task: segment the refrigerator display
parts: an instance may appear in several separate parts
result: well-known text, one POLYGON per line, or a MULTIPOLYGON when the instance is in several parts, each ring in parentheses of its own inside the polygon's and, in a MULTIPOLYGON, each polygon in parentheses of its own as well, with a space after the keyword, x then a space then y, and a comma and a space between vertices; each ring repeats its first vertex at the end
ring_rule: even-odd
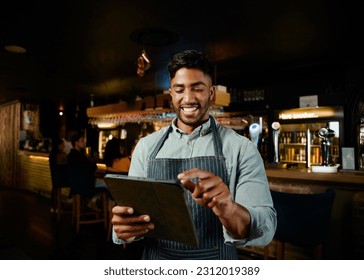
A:
POLYGON ((278 162, 285 163, 295 166, 309 168, 314 165, 336 165, 340 163, 340 148, 342 147, 343 123, 343 109, 340 107, 309 107, 307 108, 300 108, 278 111, 275 114, 275 121, 280 123, 280 127, 278 137, 278 162), (332 132, 327 138, 323 139, 322 135, 322 131, 328 131, 332 132))

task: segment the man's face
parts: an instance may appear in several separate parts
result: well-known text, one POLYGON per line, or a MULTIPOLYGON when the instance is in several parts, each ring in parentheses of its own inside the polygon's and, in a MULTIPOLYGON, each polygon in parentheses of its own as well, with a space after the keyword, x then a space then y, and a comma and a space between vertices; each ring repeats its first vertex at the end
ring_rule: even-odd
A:
POLYGON ((75 141, 76 145, 76 148, 79 149, 84 149, 85 147, 85 139, 86 138, 82 137, 76 142, 75 141))
POLYGON ((198 126, 208 119, 209 116, 208 111, 210 104, 214 96, 214 88, 213 88, 211 79, 208 75, 207 77, 201 70, 182 68, 177 71, 175 76, 171 81, 170 93, 172 98, 172 103, 179 119, 177 125, 181 129, 186 132, 191 132, 198 126))

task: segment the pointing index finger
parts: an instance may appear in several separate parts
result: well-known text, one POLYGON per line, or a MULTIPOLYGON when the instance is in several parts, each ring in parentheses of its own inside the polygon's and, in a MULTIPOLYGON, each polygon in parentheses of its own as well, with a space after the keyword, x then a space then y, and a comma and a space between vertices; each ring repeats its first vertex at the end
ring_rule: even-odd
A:
POLYGON ((202 180, 208 178, 210 175, 210 173, 205 171, 203 171, 197 168, 195 168, 190 170, 182 172, 183 173, 178 174, 177 178, 180 180, 191 180, 195 178, 202 180))

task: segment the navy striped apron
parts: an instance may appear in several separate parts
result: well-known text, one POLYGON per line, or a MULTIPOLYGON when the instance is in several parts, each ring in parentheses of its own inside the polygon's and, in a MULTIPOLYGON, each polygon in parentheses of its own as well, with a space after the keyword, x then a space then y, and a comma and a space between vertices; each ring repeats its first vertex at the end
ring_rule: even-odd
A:
MULTIPOLYGON (((221 222, 211 209, 201 206, 194 201, 189 191, 186 190, 186 194, 196 228, 199 243, 196 247, 172 241, 164 240, 158 240, 149 238, 145 238, 145 246, 142 259, 154 259, 158 260, 169 259, 201 259, 205 260, 222 259, 237 259, 237 252, 235 244, 224 244, 223 229, 221 222)), ((206 156, 182 159, 166 158, 156 158, 156 156, 172 129, 172 125, 167 131, 161 139, 152 153, 148 163, 147 177, 161 179, 176 179, 178 174, 189 169, 196 168, 211 172, 221 177, 224 182, 227 183, 227 175, 225 159, 222 153, 222 148, 221 141, 218 136, 215 122, 212 118, 210 119, 212 130, 215 156, 206 156)))

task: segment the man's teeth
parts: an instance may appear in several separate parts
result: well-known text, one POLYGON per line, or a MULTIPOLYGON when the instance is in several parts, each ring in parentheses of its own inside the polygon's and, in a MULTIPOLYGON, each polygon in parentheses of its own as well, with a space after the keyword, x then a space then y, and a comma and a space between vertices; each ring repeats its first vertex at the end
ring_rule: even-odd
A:
POLYGON ((187 108, 185 107, 181 109, 186 112, 191 112, 197 110, 197 108, 195 107, 189 107, 187 108))

